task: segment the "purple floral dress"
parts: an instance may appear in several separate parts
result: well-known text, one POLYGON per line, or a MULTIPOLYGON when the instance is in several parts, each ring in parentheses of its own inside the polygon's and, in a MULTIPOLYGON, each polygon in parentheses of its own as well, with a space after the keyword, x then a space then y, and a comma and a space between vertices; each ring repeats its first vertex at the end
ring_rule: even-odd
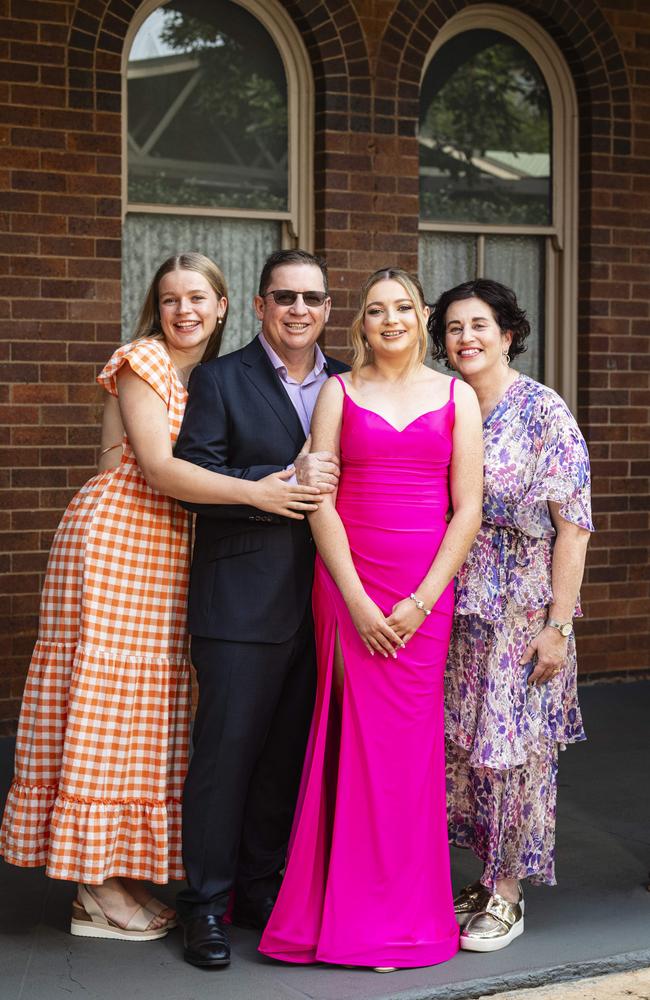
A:
MULTIPOLYGON (((591 532, 589 460, 585 442, 569 409, 556 393, 521 373, 484 423, 485 473, 483 519, 480 531, 457 578, 456 610, 445 681, 449 831, 452 844, 470 848, 486 865, 482 880, 491 890, 499 877, 529 878, 534 882, 555 884, 554 859, 557 748, 585 738, 577 696, 575 642, 569 638, 566 665, 554 679, 540 686, 526 684, 534 664, 519 665, 527 644, 543 627, 552 598, 551 567, 555 534, 547 501, 558 502, 562 517, 591 532)), ((574 615, 582 615, 578 602, 574 615)))

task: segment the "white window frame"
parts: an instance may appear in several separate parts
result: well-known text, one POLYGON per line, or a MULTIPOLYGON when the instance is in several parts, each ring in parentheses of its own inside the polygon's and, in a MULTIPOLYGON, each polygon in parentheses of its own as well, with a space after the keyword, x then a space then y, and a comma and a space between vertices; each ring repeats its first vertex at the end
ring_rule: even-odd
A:
POLYGON ((286 211, 273 211, 233 208, 164 205, 128 202, 128 110, 127 91, 129 55, 137 32, 146 19, 157 9, 165 6, 166 0, 145 0, 134 16, 127 31, 122 56, 122 222, 128 213, 136 213, 267 220, 282 222, 283 248, 299 247, 312 251, 314 242, 313 189, 314 140, 314 82, 307 51, 297 28, 285 10, 274 0, 231 0, 252 14, 268 31, 282 59, 287 79, 288 119, 288 206, 286 211))
POLYGON ((527 51, 539 67, 548 89, 552 111, 552 223, 546 226, 484 225, 420 220, 419 231, 474 234, 477 238, 477 271, 482 274, 482 253, 485 234, 546 236, 545 317, 544 366, 546 383, 560 393, 574 413, 577 405, 577 354, 578 286, 577 246, 578 228, 578 105, 574 82, 562 53, 551 37, 530 17, 512 9, 491 4, 480 4, 465 9, 446 22, 434 39, 423 65, 422 80, 435 54, 443 45, 458 34, 477 29, 498 31, 511 38, 527 51))

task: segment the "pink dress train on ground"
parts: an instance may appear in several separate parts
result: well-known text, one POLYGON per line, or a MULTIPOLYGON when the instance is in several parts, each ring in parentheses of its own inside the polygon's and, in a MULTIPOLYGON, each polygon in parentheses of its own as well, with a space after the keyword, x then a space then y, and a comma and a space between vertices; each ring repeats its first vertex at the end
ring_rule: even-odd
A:
MULTIPOLYGON (((367 653, 331 575, 317 558, 313 598, 318 658, 318 690, 286 871, 277 902, 259 947, 269 957, 295 963, 325 962, 361 966, 423 967, 450 959, 457 951, 459 934, 453 910, 446 818, 444 764, 443 681, 453 610, 453 583, 446 588, 430 615, 395 660, 367 653), (332 691, 333 655, 338 631, 346 669, 343 699, 340 708, 332 691)), ((441 408, 423 413, 400 431, 375 412, 362 408, 345 393, 340 445, 342 470, 336 505, 349 539, 353 560, 367 592, 386 615, 396 602, 413 592, 426 574, 445 534, 454 411, 452 380, 449 401, 441 408)))

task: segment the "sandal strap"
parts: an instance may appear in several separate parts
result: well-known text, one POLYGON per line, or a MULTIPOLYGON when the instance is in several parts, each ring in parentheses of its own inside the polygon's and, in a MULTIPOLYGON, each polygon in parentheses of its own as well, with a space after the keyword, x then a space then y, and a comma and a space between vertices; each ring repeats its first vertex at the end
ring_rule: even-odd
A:
POLYGON ((95 899, 85 885, 80 883, 78 887, 78 896, 79 902, 88 915, 92 918, 98 919, 101 922, 108 924, 108 919, 95 899))
POLYGON ((85 885, 80 884, 78 890, 79 901, 88 915, 96 922, 108 927, 109 926, 122 930, 147 931, 153 919, 152 913, 140 905, 126 924, 122 925, 111 919, 106 915, 85 885))
POLYGON ((142 906, 138 906, 138 908, 126 924, 124 928, 126 930, 147 931, 154 918, 151 911, 142 906))

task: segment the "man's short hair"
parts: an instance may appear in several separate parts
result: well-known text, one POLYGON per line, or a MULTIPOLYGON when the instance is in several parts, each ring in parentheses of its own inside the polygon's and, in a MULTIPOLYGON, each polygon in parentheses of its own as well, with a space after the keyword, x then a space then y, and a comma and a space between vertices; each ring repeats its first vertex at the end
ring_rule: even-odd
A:
POLYGON ((273 272, 276 268, 287 265, 307 265, 319 267, 323 277, 324 290, 328 292, 328 282, 327 265, 324 259, 301 249, 277 250, 268 257, 261 271, 258 293, 261 297, 266 293, 271 282, 273 272))

